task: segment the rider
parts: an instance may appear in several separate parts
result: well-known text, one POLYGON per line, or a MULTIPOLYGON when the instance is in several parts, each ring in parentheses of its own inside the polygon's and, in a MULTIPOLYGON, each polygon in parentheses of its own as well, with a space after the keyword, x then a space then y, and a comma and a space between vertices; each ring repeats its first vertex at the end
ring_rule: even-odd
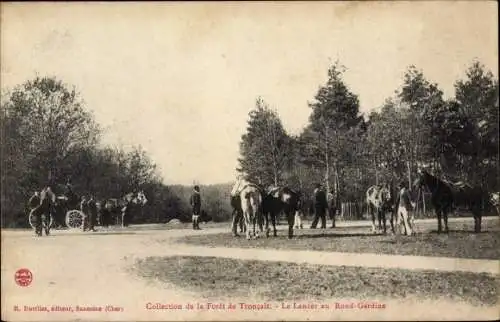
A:
POLYGON ((193 193, 190 198, 190 203, 192 207, 192 216, 193 228, 194 230, 198 230, 200 229, 198 219, 199 221, 199 217, 201 209, 201 202, 200 189, 198 185, 196 185, 195 184, 193 193))

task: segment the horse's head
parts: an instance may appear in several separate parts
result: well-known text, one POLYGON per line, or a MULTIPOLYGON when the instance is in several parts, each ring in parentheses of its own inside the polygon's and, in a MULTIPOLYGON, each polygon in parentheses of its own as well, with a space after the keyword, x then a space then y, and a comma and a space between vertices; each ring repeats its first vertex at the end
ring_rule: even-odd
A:
POLYGON ((138 192, 137 195, 136 199, 138 204, 145 205, 148 201, 148 200, 144 192, 142 190, 138 192))
POLYGON ((384 204, 389 202, 392 200, 393 196, 392 197, 392 192, 389 185, 387 184, 385 184, 381 186, 379 193, 380 199, 384 204))

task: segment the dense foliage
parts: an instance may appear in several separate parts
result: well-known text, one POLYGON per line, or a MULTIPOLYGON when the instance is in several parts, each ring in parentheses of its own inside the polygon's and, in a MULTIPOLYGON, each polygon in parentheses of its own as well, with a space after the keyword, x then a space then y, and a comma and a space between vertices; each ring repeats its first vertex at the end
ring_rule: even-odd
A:
MULTIPOLYGON (((322 182, 343 202, 362 202, 366 190, 370 185, 383 182, 396 183, 402 180, 413 182, 417 166, 429 166, 435 173, 454 180, 463 180, 491 191, 499 191, 498 156, 498 131, 499 89, 498 80, 478 62, 474 61, 465 73, 465 78, 455 81, 455 96, 446 100, 439 86, 426 78, 421 70, 413 66, 408 68, 394 97, 389 97, 381 107, 372 107, 372 112, 364 118, 359 111, 359 99, 342 78, 346 68, 336 62, 329 68, 327 82, 320 87, 308 106, 311 112, 308 123, 299 135, 291 136, 285 130, 276 109, 272 109, 261 97, 256 100, 256 108, 249 113, 248 127, 240 142, 239 170, 251 181, 264 186, 273 184, 290 186, 310 195, 315 183, 322 182)), ((93 194, 97 199, 118 198, 134 190, 144 190, 149 200, 142 218, 136 218, 137 222, 166 222, 175 217, 184 221, 190 220, 189 196, 192 192, 192 187, 164 185, 154 162, 140 146, 128 151, 112 147, 103 147, 100 143, 101 130, 77 91, 55 78, 37 77, 2 93, 0 121, 1 137, 1 210, 3 227, 27 226, 25 203, 34 191, 49 183, 61 194, 63 186, 70 179, 78 195, 93 194)), ((232 183, 202 186, 202 207, 216 222, 230 219, 229 193, 232 183)))
POLYGON ((241 148, 240 171, 249 175, 249 179, 254 179, 254 173, 264 173, 269 168, 262 162, 251 163, 255 156, 247 151, 259 151, 254 158, 273 159, 267 149, 276 148, 287 153, 281 155, 276 181, 303 190, 309 196, 315 183, 321 182, 330 190, 334 191, 341 201, 359 202, 363 200, 365 192, 370 185, 385 182, 395 184, 403 180, 412 183, 418 166, 427 166, 436 174, 454 180, 462 180, 494 192, 499 189, 498 172, 498 80, 478 62, 474 61, 467 71, 465 79, 455 81, 455 98, 444 100, 442 90, 424 76, 423 72, 414 66, 408 68, 394 97, 389 97, 381 107, 373 107, 372 112, 364 118, 360 115, 358 96, 352 92, 342 78, 345 69, 337 62, 328 71, 328 79, 325 85, 321 86, 309 106, 312 110, 309 119, 309 123, 298 137, 289 136, 280 126, 279 134, 280 142, 286 142, 290 146, 276 145, 274 138, 261 133, 262 124, 281 124, 277 113, 263 113, 260 101, 254 111, 250 112, 248 131, 242 138, 241 148), (258 125, 255 121, 256 113, 260 117, 258 125))

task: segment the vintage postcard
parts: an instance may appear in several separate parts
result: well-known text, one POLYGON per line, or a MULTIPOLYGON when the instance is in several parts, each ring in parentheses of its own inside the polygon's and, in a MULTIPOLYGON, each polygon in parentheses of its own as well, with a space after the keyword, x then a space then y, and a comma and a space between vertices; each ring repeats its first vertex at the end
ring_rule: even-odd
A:
POLYGON ((500 274, 499 171, 498 2, 491 1, 351 1, 175 2, 2 2, 0 26, 1 76, 1 318, 6 321, 194 321, 417 320, 499 320, 499 293, 500 274))

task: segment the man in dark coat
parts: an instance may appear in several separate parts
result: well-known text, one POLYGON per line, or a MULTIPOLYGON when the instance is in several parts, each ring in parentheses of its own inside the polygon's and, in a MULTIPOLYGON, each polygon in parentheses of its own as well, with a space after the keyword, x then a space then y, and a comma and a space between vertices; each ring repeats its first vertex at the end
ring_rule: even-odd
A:
POLYGON ((192 215, 193 229, 195 230, 199 230, 199 218, 201 211, 201 202, 200 189, 198 185, 194 186, 194 190, 190 198, 190 204, 192 207, 192 215))
POLYGON ((88 220, 89 216, 88 205, 87 203, 88 201, 86 196, 82 196, 82 198, 80 204, 80 209, 83 213, 85 215, 83 221, 83 228, 82 226, 83 231, 86 231, 88 227, 88 220))
POLYGON ((31 196, 28 202, 28 205, 30 209, 31 210, 35 208, 39 205, 40 205, 40 195, 38 191, 35 191, 33 195, 34 196, 31 196))
POLYGON ((122 209, 122 226, 127 228, 132 221, 132 219, 134 212, 135 206, 136 206, 132 198, 126 200, 126 204, 122 209))
POLYGON ((336 193, 335 195, 333 188, 327 195, 328 208, 329 216, 332 221, 332 225, 331 228, 335 228, 336 226, 336 215, 337 209, 336 204, 337 206, 336 193))
POLYGON ((87 208, 86 221, 86 225, 88 230, 95 231, 95 227, 97 219, 97 206, 94 197, 93 198, 92 194, 87 202, 86 210, 87 208))
POLYGON ((311 225, 311 229, 316 229, 316 227, 320 218, 321 218, 321 228, 324 229, 326 228, 326 212, 328 208, 328 205, 325 191, 322 188, 320 184, 316 184, 316 188, 314 191, 314 202, 315 216, 313 221, 311 225))
POLYGON ((52 208, 55 204, 56 198, 55 194, 54 194, 51 189, 49 184, 41 191, 40 198, 40 204, 35 208, 32 211, 35 217, 36 221, 35 231, 38 236, 42 236, 42 230, 45 226, 45 232, 48 236, 50 232, 50 219, 52 208))

